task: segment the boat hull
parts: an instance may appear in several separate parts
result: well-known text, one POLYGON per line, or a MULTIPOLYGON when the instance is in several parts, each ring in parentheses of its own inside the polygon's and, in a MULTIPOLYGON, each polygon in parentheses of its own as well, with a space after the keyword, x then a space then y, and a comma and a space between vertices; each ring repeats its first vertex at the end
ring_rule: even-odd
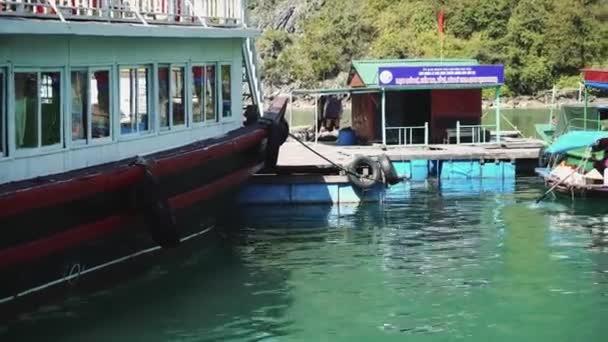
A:
POLYGON ((545 168, 540 168, 535 171, 544 181, 547 189, 553 189, 554 193, 563 197, 567 197, 571 199, 582 198, 608 198, 608 186, 596 185, 577 185, 561 184, 558 178, 551 176, 550 172, 545 168))
POLYGON ((0 225, 2 229, 0 243, 0 272, 3 280, 0 284, 0 303, 6 303, 23 296, 71 281, 81 276, 116 264, 143 254, 156 252, 167 246, 174 247, 184 240, 203 234, 213 227, 215 218, 225 209, 225 198, 252 175, 264 167, 269 130, 268 126, 260 123, 234 131, 222 138, 202 141, 190 145, 140 158, 134 158, 83 170, 0 186, 0 225), (164 210, 156 210, 164 205, 164 210))

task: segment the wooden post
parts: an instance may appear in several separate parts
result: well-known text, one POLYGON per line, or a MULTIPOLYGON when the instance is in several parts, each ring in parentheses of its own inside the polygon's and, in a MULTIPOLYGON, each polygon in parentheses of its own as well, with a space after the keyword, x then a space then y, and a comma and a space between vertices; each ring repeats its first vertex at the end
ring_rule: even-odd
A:
POLYGON ((319 117, 318 108, 318 96, 319 95, 315 94, 315 116, 314 114, 315 122, 314 124, 315 128, 315 144, 319 143, 318 142, 318 128, 319 130, 318 123, 318 115, 319 117))
POLYGON ((289 95, 289 113, 290 117, 289 126, 289 131, 291 132, 293 128, 293 95, 291 92, 289 95))
POLYGON ((501 140, 501 136, 500 119, 501 115, 500 108, 501 104, 500 99, 500 87, 496 87, 495 97, 495 101, 496 121, 496 137, 497 143, 499 143, 500 145, 501 140))
POLYGON ((383 144, 385 147, 387 143, 386 138, 386 91, 383 87, 382 92, 382 138, 383 144))
POLYGON ((588 108, 588 90, 586 86, 584 88, 584 130, 587 130, 587 126, 588 108))

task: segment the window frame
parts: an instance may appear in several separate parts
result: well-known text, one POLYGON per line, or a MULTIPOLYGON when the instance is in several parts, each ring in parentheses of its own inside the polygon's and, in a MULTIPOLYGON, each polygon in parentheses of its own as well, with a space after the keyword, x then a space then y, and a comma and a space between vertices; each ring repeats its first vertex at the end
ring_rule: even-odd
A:
POLYGON ((70 117, 68 118, 69 126, 68 125, 70 146, 73 147, 85 146, 90 144, 90 134, 91 125, 90 121, 91 113, 90 109, 91 105, 90 100, 90 79, 91 75, 88 67, 72 67, 69 71, 69 82, 68 89, 70 93, 69 102, 68 114, 65 114, 70 117), (73 109, 72 104, 73 100, 72 93, 72 72, 83 72, 85 76, 86 87, 85 102, 85 113, 87 125, 86 126, 86 133, 83 139, 74 140, 72 134, 73 128, 72 121, 73 109))
POLYGON ((8 73, 7 68, 0 64, 0 81, 2 84, 2 88, 0 92, 0 149, 0 159, 4 158, 9 156, 8 145, 8 118, 7 120, 8 92, 7 88, 8 86, 8 73))
POLYGON ((92 145, 105 144, 113 141, 114 137, 114 132, 115 106, 113 100, 114 96, 113 92, 114 86, 114 77, 112 77, 113 71, 112 66, 95 66, 93 67, 88 67, 87 78, 87 141, 86 145, 92 145), (92 112, 93 104, 91 101, 91 81, 93 73, 103 71, 108 72, 109 81, 108 90, 109 131, 110 129, 109 136, 105 137, 93 138, 92 136, 93 110, 92 112))
POLYGON ((167 134, 186 130, 190 128, 192 124, 190 116, 191 111, 190 110, 191 102, 188 71, 189 67, 188 63, 165 63, 161 62, 156 64, 154 79, 155 81, 155 95, 153 101, 155 104, 156 111, 155 115, 158 119, 158 129, 158 134, 167 134), (174 85, 171 78, 172 76, 172 72, 174 68, 183 68, 183 101, 185 102, 184 109, 184 124, 176 125, 174 123, 174 115, 172 101, 172 94, 174 89, 174 85), (160 102, 160 87, 161 89, 159 74, 161 68, 168 68, 168 74, 167 74, 169 85, 168 89, 169 103, 169 110, 168 114, 169 118, 169 126, 165 126, 163 127, 160 121, 160 110, 162 106, 160 102))
POLYGON ((219 85, 220 89, 219 96, 219 104, 221 105, 220 110, 218 122, 231 122, 234 118, 234 114, 232 110, 233 106, 233 91, 232 87, 233 83, 233 76, 234 78, 233 72, 232 63, 228 62, 220 62, 219 65, 220 70, 219 75, 219 85), (230 116, 223 116, 223 90, 222 69, 226 65, 230 71, 230 116))
MULTIPOLYGON (((20 73, 37 73, 37 87, 36 91, 37 97, 37 124, 38 128, 37 135, 37 147, 18 147, 15 141, 11 142, 14 144, 14 153, 16 157, 25 157, 51 153, 64 149, 65 143, 64 132, 65 116, 65 111, 64 106, 66 98, 65 89, 66 80, 64 67, 43 67, 39 68, 25 67, 17 67, 13 69, 11 80, 13 89, 12 98, 13 104, 15 100, 15 91, 14 91, 16 75, 20 73), (42 106, 40 90, 41 90, 41 73, 59 73, 60 83, 59 112, 59 135, 60 141, 52 145, 42 146, 42 106)), ((13 107, 12 117, 15 117, 15 111, 13 107)), ((12 135, 13 140, 16 135, 12 135)))
MULTIPOLYGON (((154 90, 155 79, 159 75, 154 75, 155 69, 153 64, 141 63, 143 64, 135 64, 117 65, 116 74, 117 72, 116 82, 118 91, 117 95, 118 99, 117 103, 118 109, 117 117, 118 125, 118 136, 126 140, 132 139, 138 137, 147 136, 155 133, 156 130, 155 123, 156 122, 153 104, 156 101, 153 98, 155 93, 154 90), (147 87, 146 91, 147 95, 146 103, 147 107, 148 123, 148 130, 143 131, 139 131, 139 128, 134 132, 122 134, 121 114, 122 114, 120 107, 122 99, 121 98, 121 70, 138 70, 142 68, 146 69, 147 83, 147 87)), ((160 90, 156 92, 157 98, 156 102, 160 102, 160 90)), ((137 112, 139 101, 136 101, 135 107, 137 112)), ((137 77, 135 82, 139 82, 137 77)))
MULTIPOLYGON (((206 74, 206 67, 213 66, 215 69, 214 75, 215 81, 215 118, 214 120, 208 120, 206 116, 206 96, 203 96, 203 102, 202 107, 204 110, 202 114, 203 120, 199 122, 195 122, 192 119, 192 125, 196 127, 220 125, 222 121, 222 115, 220 111, 221 108, 220 103, 222 97, 221 92, 221 65, 229 64, 225 62, 192 62, 190 69, 190 75, 193 75, 193 67, 200 67, 204 68, 206 74)), ((190 101, 189 108, 193 118, 194 115, 194 108, 193 101, 190 101)), ((190 87, 194 87, 194 80, 192 77, 190 87)))

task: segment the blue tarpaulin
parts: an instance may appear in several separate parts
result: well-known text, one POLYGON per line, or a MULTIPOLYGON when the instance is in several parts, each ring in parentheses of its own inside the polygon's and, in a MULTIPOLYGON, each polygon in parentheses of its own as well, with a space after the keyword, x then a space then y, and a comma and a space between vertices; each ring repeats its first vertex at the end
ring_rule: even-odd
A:
POLYGON ((598 89, 603 89, 608 90, 608 83, 592 82, 585 82, 585 86, 598 89))
POLYGON ((591 146, 601 139, 608 138, 608 131, 574 131, 565 134, 556 139, 554 143, 548 147, 545 153, 553 154, 557 153, 561 153, 577 149, 591 146))

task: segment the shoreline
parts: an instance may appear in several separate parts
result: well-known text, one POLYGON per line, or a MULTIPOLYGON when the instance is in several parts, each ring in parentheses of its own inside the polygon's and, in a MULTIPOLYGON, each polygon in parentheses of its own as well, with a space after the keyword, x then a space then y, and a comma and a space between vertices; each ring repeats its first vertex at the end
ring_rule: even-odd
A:
MULTIPOLYGON (((517 98, 504 98, 501 102, 501 108, 504 109, 533 109, 531 110, 552 109, 552 103, 545 103, 541 101, 532 100, 517 98)), ((314 100, 304 99, 305 100, 296 99, 292 104, 294 109, 310 109, 314 108, 314 100)), ((574 99, 569 100, 561 100, 555 102, 555 108, 559 108, 564 105, 568 105, 583 104, 574 99)), ((486 110, 494 108, 494 103, 492 101, 482 100, 482 109, 486 110)), ((351 105, 350 98, 343 102, 347 106, 351 105)), ((592 105, 598 101, 589 101, 589 104, 592 105)), ((267 103, 270 103, 269 99, 265 99, 267 103)))

